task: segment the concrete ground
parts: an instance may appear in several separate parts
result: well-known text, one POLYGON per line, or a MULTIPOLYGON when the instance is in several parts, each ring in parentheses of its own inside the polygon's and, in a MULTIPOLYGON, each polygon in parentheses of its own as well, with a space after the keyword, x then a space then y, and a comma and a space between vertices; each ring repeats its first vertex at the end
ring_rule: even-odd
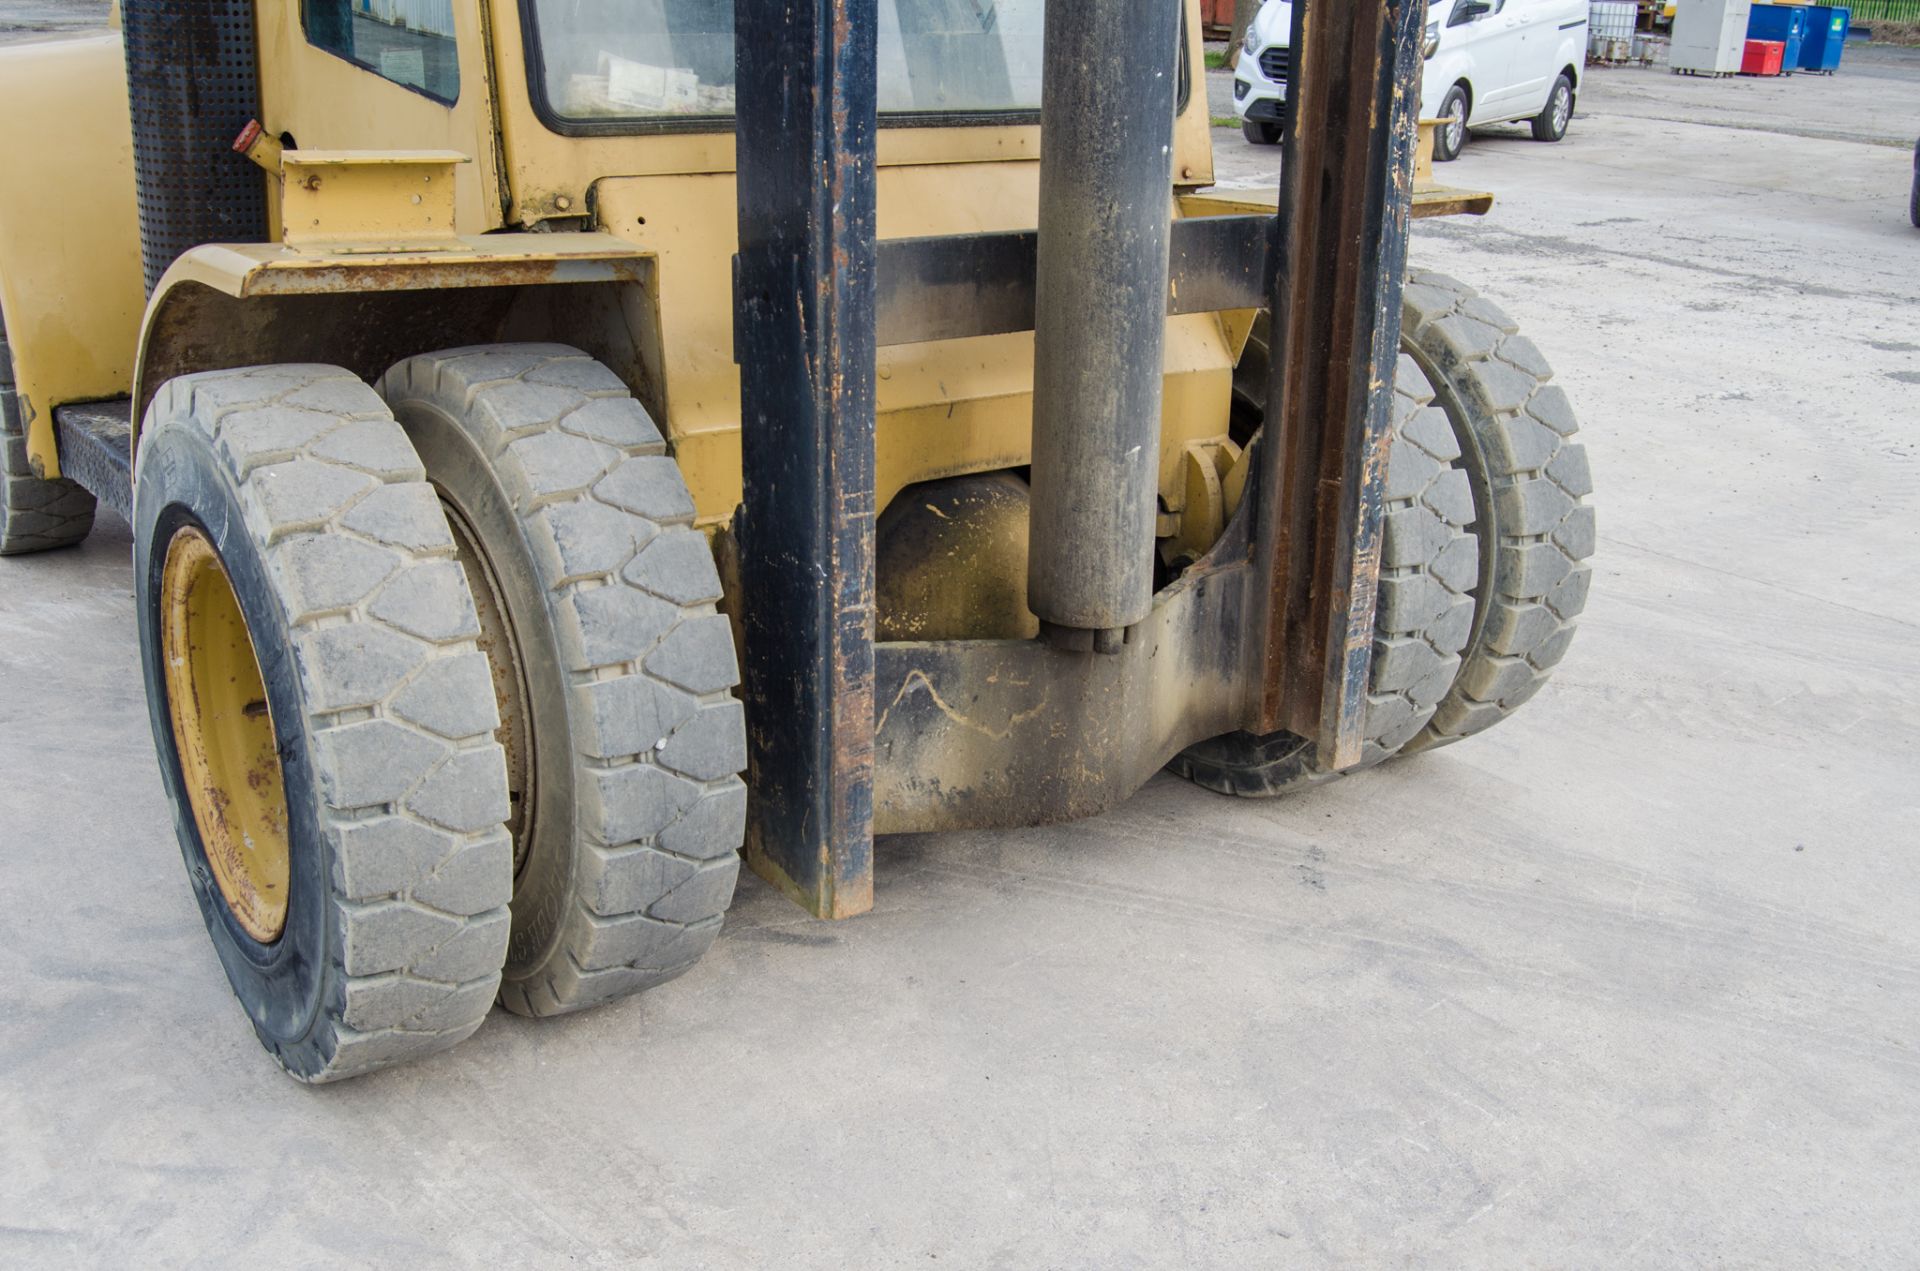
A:
MULTIPOLYGON (((150 750, 134 642, 126 529, 109 524, 80 550, 0 563, 0 1263, 11 1265, 981 1266, 1912 1267, 1920 1258, 1920 395, 1920 232, 1905 223, 1910 154, 1888 143, 1803 135, 1806 102, 1856 101, 1863 135, 1920 133, 1920 67, 1897 74, 1707 87, 1644 71, 1595 72, 1565 144, 1483 137, 1444 176, 1500 195, 1490 217, 1419 225, 1414 258, 1479 284, 1553 357, 1586 422, 1603 528, 1590 614, 1562 672, 1524 713, 1488 735, 1284 802, 1233 802, 1162 776, 1114 814, 1067 828, 884 841, 875 913, 837 926, 815 923, 748 878, 712 955, 686 978, 631 1003, 542 1025, 497 1013, 474 1039, 437 1061, 327 1089, 296 1087, 261 1054, 223 980, 184 882, 150 750)), ((1270 160, 1221 129, 1221 171, 1248 181, 1270 160)))

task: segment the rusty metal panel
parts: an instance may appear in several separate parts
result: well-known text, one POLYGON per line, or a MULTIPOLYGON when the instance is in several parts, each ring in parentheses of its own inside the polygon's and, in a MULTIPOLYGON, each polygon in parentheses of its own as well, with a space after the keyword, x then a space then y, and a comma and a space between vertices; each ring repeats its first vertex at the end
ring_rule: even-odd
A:
POLYGON ((635 354, 647 344, 655 283, 654 261, 603 235, 526 235, 461 240, 463 249, 429 253, 347 255, 295 253, 283 246, 199 246, 180 258, 165 274, 147 314, 133 384, 135 443, 147 404, 169 378, 194 372, 285 361, 340 364, 372 380, 405 356, 467 344, 536 338, 575 343, 617 368, 645 401, 658 398, 635 354), (601 319, 609 295, 636 297, 615 325, 601 319), (557 250, 542 247, 544 239, 570 240, 557 250))
POLYGON ((877 750, 874 817, 878 833, 1026 826, 1078 819, 1108 810, 1132 794, 1179 751, 1197 741, 1231 731, 1244 723, 1246 644, 1257 638, 1254 570, 1248 553, 1247 515, 1239 515, 1211 553, 1157 595, 1152 609, 1111 656, 1069 652, 1040 640, 979 640, 880 644, 876 658, 877 750))
POLYGON ((877 262, 876 327, 883 346, 1033 330, 1034 320, 1034 273, 1038 235, 1033 229, 886 240, 878 245, 877 262))
POLYGON ((358 252, 459 249, 465 245, 455 236, 455 169, 469 160, 458 151, 353 151, 283 150, 275 174, 279 180, 282 240, 293 248, 358 252))
POLYGON ((186 251, 170 268, 155 291, 154 307, 165 305, 168 291, 183 284, 199 284, 235 297, 531 285, 545 283, 632 282, 649 278, 653 257, 630 242, 609 234, 580 232, 468 235, 437 241, 431 250, 361 251, 311 247, 296 252, 281 244, 207 244, 186 251))
MULTIPOLYGON (((1490 211, 1496 201, 1492 193, 1416 181, 1413 186, 1412 219, 1461 215, 1483 215, 1490 211)), ((1271 216, 1277 200, 1277 190, 1238 189, 1234 190, 1211 190, 1182 193, 1179 204, 1184 215, 1195 217, 1257 212, 1271 216)), ((1263 308, 1269 297, 1263 294, 1260 304, 1263 308)))
MULTIPOLYGON (((878 244, 876 318, 879 342, 885 346, 1032 330, 1034 326, 1037 233, 1029 230, 886 240, 878 244)), ((1277 242, 1275 217, 1267 215, 1180 218, 1171 223, 1168 316, 1265 306, 1271 294, 1277 242)))
POLYGON ((753 868, 819 917, 846 917, 872 905, 873 637, 875 430, 874 254, 875 228, 875 0, 741 0, 736 22, 739 253, 735 273, 735 354, 741 377, 743 499, 738 526, 752 799, 748 825, 748 859, 753 868))
POLYGON ((1263 306, 1272 294, 1281 222, 1270 212, 1259 215, 1232 215, 1185 218, 1172 223, 1168 313, 1175 314, 1224 311, 1263 306))
POLYGON ((1280 215, 1286 228, 1272 301, 1275 352, 1268 401, 1277 402, 1263 456, 1258 557, 1269 583, 1259 690, 1260 732, 1285 729, 1315 740, 1319 764, 1336 770, 1359 761, 1376 598, 1384 490, 1417 123, 1423 0, 1300 0, 1293 9, 1294 94, 1283 137, 1280 215))
POLYGON ((1494 197, 1491 193, 1465 190, 1441 186, 1415 189, 1411 214, 1413 219, 1460 215, 1485 215, 1493 207, 1494 197))

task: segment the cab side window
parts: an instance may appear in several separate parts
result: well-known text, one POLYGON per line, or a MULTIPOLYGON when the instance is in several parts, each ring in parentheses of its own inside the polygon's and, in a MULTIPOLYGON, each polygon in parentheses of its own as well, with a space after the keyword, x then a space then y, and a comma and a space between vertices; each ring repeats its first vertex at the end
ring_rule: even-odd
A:
POLYGON ((308 42, 400 85, 450 105, 459 98, 459 77, 451 0, 302 0, 303 20, 308 42))

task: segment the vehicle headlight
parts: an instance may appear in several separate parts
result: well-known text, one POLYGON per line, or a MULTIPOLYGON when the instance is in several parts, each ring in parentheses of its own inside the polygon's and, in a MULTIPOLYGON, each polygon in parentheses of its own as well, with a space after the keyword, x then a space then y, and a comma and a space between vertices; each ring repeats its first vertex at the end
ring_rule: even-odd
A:
POLYGON ((1243 50, 1250 55, 1256 52, 1258 39, 1256 30, 1250 25, 1245 34, 1243 42, 1243 50))
POLYGON ((1425 29, 1424 36, 1423 58, 1429 59, 1434 56, 1438 48, 1440 33, 1440 23, 1436 20, 1428 23, 1425 29))

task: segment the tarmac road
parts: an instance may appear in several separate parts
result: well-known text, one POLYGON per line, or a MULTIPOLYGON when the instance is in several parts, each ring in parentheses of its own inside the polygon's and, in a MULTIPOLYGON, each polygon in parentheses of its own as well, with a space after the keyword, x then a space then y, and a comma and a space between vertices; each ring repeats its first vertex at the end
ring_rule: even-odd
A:
MULTIPOLYGON (((1566 143, 1483 137, 1443 177, 1500 195, 1490 217, 1420 224, 1414 259, 1469 279, 1520 319, 1583 411, 1602 521, 1594 600, 1562 673, 1524 712, 1491 734, 1281 803, 1234 802, 1161 777, 1112 815, 1065 828, 898 839, 880 845, 876 912, 840 925, 815 924, 750 877, 711 956, 686 978, 631 1003, 542 1025, 497 1013, 474 1039, 437 1061, 323 1090, 296 1087, 260 1053, 226 987, 186 888, 151 756, 134 642, 126 529, 111 523, 79 550, 0 563, 0 1265, 984 1266, 1913 1267, 1920 1259, 1920 366, 1920 233, 1905 222, 1911 153, 1884 141, 1801 136, 1760 95, 1727 81, 1710 123, 1681 123, 1707 89, 1646 71, 1595 72, 1566 143)), ((1871 96, 1888 136, 1920 134, 1920 80, 1843 74, 1778 90, 1871 96)), ((1262 171, 1234 131, 1216 130, 1222 170, 1262 171)))

